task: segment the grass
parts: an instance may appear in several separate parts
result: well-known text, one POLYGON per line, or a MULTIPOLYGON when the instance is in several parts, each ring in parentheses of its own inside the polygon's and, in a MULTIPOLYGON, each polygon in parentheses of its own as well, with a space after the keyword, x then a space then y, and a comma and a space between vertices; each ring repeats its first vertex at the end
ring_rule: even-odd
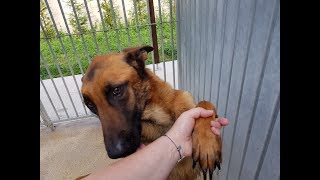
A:
MULTIPOLYGON (((70 37, 68 36, 61 37, 61 40, 66 52, 65 54, 58 38, 49 39, 47 43, 45 39, 40 39, 40 46, 41 52, 47 64, 47 66, 53 78, 61 76, 58 69, 59 67, 63 76, 67 76, 71 75, 71 67, 73 70, 74 74, 81 74, 81 69, 84 73, 89 64, 89 60, 99 53, 98 52, 92 33, 83 35, 84 40, 87 48, 85 48, 80 35, 72 35, 77 56, 79 61, 77 61, 70 37), (54 59, 49 47, 48 42, 51 46, 54 55, 57 59, 54 59), (89 59, 86 54, 87 50, 89 59), (67 62, 68 58, 70 63, 67 62)), ((173 47, 172 47, 171 36, 171 28, 170 23, 163 23, 163 47, 161 45, 161 26, 157 24, 157 32, 160 62, 164 59, 164 61, 169 61, 177 59, 176 40, 176 24, 172 22, 173 34, 173 47), (164 50, 164 57, 162 57, 162 47, 164 50), (172 50, 173 49, 174 53, 172 58, 172 50)), ((138 31, 136 28, 129 28, 129 33, 131 40, 131 45, 128 41, 128 37, 126 29, 120 29, 118 32, 121 49, 131 46, 139 46, 138 31)), ((110 30, 107 32, 109 48, 111 52, 119 52, 118 45, 117 34, 115 30, 110 30)), ((105 54, 108 53, 107 45, 105 35, 103 32, 96 32, 96 41, 101 54, 105 54)), ((140 28, 141 39, 142 45, 152 45, 150 38, 150 31, 149 26, 144 26, 140 28)), ((40 58, 40 76, 42 79, 46 79, 50 78, 47 71, 44 61, 40 58)), ((146 64, 152 64, 152 56, 150 52, 146 64)))

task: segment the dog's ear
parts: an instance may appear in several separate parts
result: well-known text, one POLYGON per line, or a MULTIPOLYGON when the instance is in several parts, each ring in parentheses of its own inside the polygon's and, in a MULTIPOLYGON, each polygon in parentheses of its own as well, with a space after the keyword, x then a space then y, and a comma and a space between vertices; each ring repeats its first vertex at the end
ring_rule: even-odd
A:
POLYGON ((126 53, 128 55, 125 57, 130 59, 126 59, 130 61, 131 60, 140 60, 145 61, 147 58, 148 53, 152 51, 153 51, 153 47, 149 46, 144 46, 140 47, 131 47, 123 49, 122 52, 126 53))
POLYGON ((144 46, 142 47, 134 47, 123 49, 122 52, 125 53, 125 61, 130 65, 134 67, 137 71, 140 77, 143 78, 145 77, 145 60, 147 59, 148 55, 149 52, 153 51, 153 47, 149 46, 144 46))
POLYGON ((124 53, 128 52, 140 50, 143 50, 147 52, 148 53, 152 51, 153 51, 153 47, 149 46, 141 46, 143 47, 139 46, 141 47, 129 47, 122 50, 122 52, 126 52, 124 53))

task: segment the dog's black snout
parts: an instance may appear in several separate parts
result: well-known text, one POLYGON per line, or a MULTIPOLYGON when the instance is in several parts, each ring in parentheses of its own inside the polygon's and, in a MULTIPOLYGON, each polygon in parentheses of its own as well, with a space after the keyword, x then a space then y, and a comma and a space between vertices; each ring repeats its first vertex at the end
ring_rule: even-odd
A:
POLYGON ((133 141, 134 137, 131 136, 124 131, 121 131, 116 138, 113 138, 111 139, 107 142, 105 142, 108 155, 111 159, 114 159, 124 157, 129 155, 136 151, 136 150, 139 146, 140 141, 137 143, 133 141))
POLYGON ((126 149, 123 141, 119 139, 119 140, 114 141, 107 146, 106 149, 109 157, 112 159, 120 158, 124 156, 126 149))

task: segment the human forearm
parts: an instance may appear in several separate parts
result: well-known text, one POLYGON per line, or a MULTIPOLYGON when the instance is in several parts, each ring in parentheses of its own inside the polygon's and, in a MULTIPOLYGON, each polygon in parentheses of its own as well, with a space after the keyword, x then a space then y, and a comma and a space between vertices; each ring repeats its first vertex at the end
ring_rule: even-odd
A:
MULTIPOLYGON (((203 109, 198 107, 185 112, 178 118, 170 130, 165 134, 169 137, 162 136, 147 146, 131 155, 116 162, 111 165, 100 170, 88 176, 86 179, 91 179, 95 180, 104 179, 124 179, 129 180, 152 179, 159 180, 166 179, 173 168, 176 164, 180 156, 174 144, 181 147, 181 155, 186 157, 192 155, 192 136, 191 136, 195 121, 194 119, 201 117, 208 117, 213 115, 213 111, 203 109), (170 139, 174 142, 173 144, 170 139)), ((212 130, 213 132, 220 133, 219 129, 229 123, 227 119, 222 120, 215 122, 211 122, 212 130)))
POLYGON ((165 137, 161 137, 149 145, 129 156, 116 162, 104 169, 88 176, 87 179, 124 179, 128 179, 132 180, 137 179, 156 179, 166 179, 170 172, 177 162, 179 158, 179 154, 175 147, 170 140, 165 137))

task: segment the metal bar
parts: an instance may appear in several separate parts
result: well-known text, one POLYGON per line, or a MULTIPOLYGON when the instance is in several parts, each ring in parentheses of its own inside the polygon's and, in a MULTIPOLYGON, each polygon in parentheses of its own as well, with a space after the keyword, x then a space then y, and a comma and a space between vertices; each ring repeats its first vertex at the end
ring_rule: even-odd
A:
POLYGON ((55 127, 49 117, 42 103, 41 98, 40 101, 40 116, 42 117, 43 121, 43 123, 53 131, 55 128, 55 127))
POLYGON ((227 12, 227 6, 228 0, 226 0, 225 2, 224 0, 223 13, 223 30, 221 31, 222 33, 222 48, 220 52, 220 56, 221 60, 220 58, 221 61, 219 70, 220 70, 218 79, 217 98, 216 108, 218 112, 219 100, 221 99, 219 98, 220 94, 221 75, 223 57, 224 46, 225 36, 226 17, 228 13, 227 12))
POLYGON ((87 13, 90 26, 92 35, 93 35, 95 45, 97 49, 99 55, 100 54, 101 54, 100 50, 97 43, 95 31, 92 24, 90 13, 88 9, 87 2, 88 1, 84 0, 85 8, 87 13))
POLYGON ((234 37, 232 51, 233 49, 232 53, 231 64, 229 72, 230 73, 229 76, 227 92, 226 102, 224 116, 225 118, 227 113, 228 108, 228 104, 230 91, 232 76, 233 69, 234 55, 235 44, 236 42, 238 31, 238 22, 240 10, 240 1, 238 1, 237 14, 236 25, 235 29, 236 29, 234 32, 234 37))
MULTIPOLYGON (((74 42, 73 37, 71 35, 69 27, 67 23, 67 21, 64 14, 63 8, 62 8, 60 0, 58 0, 59 7, 62 14, 63 19, 68 33, 69 39, 70 37, 71 42, 74 52, 74 54, 78 63, 82 76, 84 73, 83 68, 82 70, 82 65, 77 52, 74 42)), ((60 35, 58 35, 61 37, 64 37, 60 35)))
MULTIPOLYGON (((196 1, 196 5, 195 7, 196 11, 195 15, 196 19, 196 22, 194 23, 196 30, 196 36, 194 37, 200 37, 195 39, 195 45, 197 48, 201 48, 201 35, 197 33, 201 32, 200 31, 201 18, 202 20, 200 6, 201 2, 200 1, 196 1)), ((199 102, 199 80, 196 79, 197 75, 200 76, 200 63, 201 63, 198 58, 196 58, 194 59, 195 63, 194 69, 198 69, 199 70, 195 71, 194 82, 194 95, 196 99, 197 102, 199 102)), ((196 57, 200 57, 201 55, 200 49, 198 50, 196 50, 195 53, 196 57)))
MULTIPOLYGON (((207 69, 205 65, 204 68, 204 81, 202 82, 207 82, 206 80, 207 78, 206 71, 207 73, 206 69, 207 69)), ((201 100, 204 100, 206 87, 206 83, 203 83, 203 99, 201 100)), ((205 8, 204 12, 209 12, 209 1, 205 1, 208 3, 205 6, 206 10, 205 8)), ((205 30, 205 38, 208 39, 209 39, 208 36, 208 30, 205 30)), ((206 47, 205 50, 206 57, 208 57, 208 51, 206 49, 209 47, 206 47)), ((206 23, 208 23, 208 19, 209 15, 205 16, 207 15, 203 16, 206 18, 206 23)), ((212 87, 208 88, 211 89, 211 88, 212 87)), ((212 75, 212 70, 211 73, 212 75)), ((217 102, 216 105, 217 107, 217 102)), ((218 112, 217 109, 216 111, 218 112)), ((207 29, 206 27, 205 29, 207 29)))
POLYGON ((118 47, 119 51, 121 51, 121 47, 120 42, 119 33, 117 27, 117 25, 115 17, 114 9, 112 1, 113 0, 109 0, 111 8, 112 13, 112 17, 116 32, 117 42, 118 40, 118 47))
POLYGON ((136 24, 138 26, 136 26, 138 33, 139 44, 141 47, 142 43, 141 40, 140 27, 139 29, 140 26, 139 25, 137 11, 136 4, 136 0, 132 1, 134 2, 134 9, 136 24))
MULTIPOLYGON (((193 97, 193 92, 191 89, 191 78, 193 77, 190 72, 190 75, 192 77, 188 77, 187 71, 188 73, 188 65, 191 65, 192 61, 191 55, 192 51, 192 49, 191 49, 193 44, 192 39, 195 36, 189 35, 191 36, 187 36, 183 33, 182 32, 184 39, 184 46, 181 47, 187 47, 185 48, 184 49, 184 53, 183 62, 184 60, 183 67, 182 65, 184 71, 183 72, 182 76, 184 81, 185 87, 186 90, 190 90, 193 97), (189 83, 187 83, 187 82, 189 78, 189 83), (189 52, 189 56, 188 54, 189 52)), ((187 32, 187 27, 189 27, 189 31, 192 34, 193 31, 191 31, 193 26, 191 25, 192 21, 192 18, 187 18, 186 13, 185 12, 187 8, 190 8, 192 2, 191 1, 187 1, 187 3, 181 3, 184 4, 181 9, 182 9, 181 13, 184 19, 183 26, 184 27, 183 32, 187 32)), ((187 13, 190 14, 188 15, 193 17, 193 13, 187 13)))
POLYGON ((159 15, 160 19, 160 26, 161 42, 162 58, 163 64, 164 80, 166 83, 166 69, 165 65, 164 50, 164 46, 163 39, 164 39, 163 35, 163 31, 162 18, 161 7, 160 0, 158 0, 159 15))
MULTIPOLYGON (((66 89, 70 100, 74 109, 74 110, 76 113, 77 115, 77 112, 72 99, 68 88, 66 84, 60 68, 59 64, 55 55, 52 49, 50 42, 47 39, 46 41, 47 43, 50 51, 52 55, 56 66, 58 70, 59 74, 61 77, 63 81, 64 85, 66 89)), ((40 25, 43 32, 44 36, 46 36, 46 33, 42 24, 41 19, 40 21, 40 25)))
POLYGON ((131 45, 131 40, 129 31, 128 26, 127 18, 125 6, 124 0, 120 1, 122 2, 122 4, 124 16, 125 23, 126 27, 125 27, 127 32, 128 42, 129 45, 131 45))
MULTIPOLYGON (((196 1, 198 2, 196 7, 197 11, 198 18, 201 18, 196 20, 198 20, 197 24, 198 24, 197 28, 197 32, 201 32, 201 30, 200 25, 203 24, 202 22, 204 18, 201 13, 202 12, 204 11, 199 9, 202 9, 201 4, 204 4, 199 2, 201 1, 196 1)), ((197 59, 198 61, 198 63, 196 63, 198 67, 198 80, 196 82, 196 87, 195 85, 196 89, 195 87, 197 94, 197 100, 199 103, 200 99, 200 93, 199 95, 200 89, 199 90, 200 82, 201 78, 200 80, 201 73, 200 75, 201 67, 200 69, 202 62, 200 61, 202 61, 201 59, 197 59)), ((202 43, 201 40, 202 42, 201 34, 198 34, 199 38, 197 38, 199 42, 199 46, 197 46, 201 48, 200 49, 196 52, 200 53, 199 58, 202 53, 202 47, 201 47, 202 43)), ((194 60, 196 60, 195 58, 194 60)))
MULTIPOLYGON (((211 69, 215 68, 214 67, 214 65, 215 57, 214 59, 215 54, 216 36, 216 25, 215 25, 213 33, 213 43, 214 41, 213 50, 213 56, 211 69)), ((217 21, 217 1, 219 0, 215 0, 215 5, 214 9, 215 7, 214 14, 214 20, 216 24, 217 21)), ((212 88, 213 80, 215 78, 212 78, 210 82, 210 88, 212 88)), ((212 96, 211 97, 212 93, 212 90, 208 91, 210 92, 209 95, 209 99, 212 100, 211 98, 212 96)))
MULTIPOLYGON (((242 101, 243 89, 245 77, 245 75, 247 68, 248 58, 249 50, 251 47, 251 43, 253 27, 255 18, 254 19, 256 12, 256 6, 257 4, 255 0, 253 5, 254 9, 253 8, 254 13, 252 15, 251 23, 252 22, 250 27, 250 31, 247 48, 245 61, 243 73, 242 71, 242 79, 240 87, 240 96, 237 105, 237 109, 235 119, 235 123, 234 128, 235 128, 233 132, 232 138, 231 151, 232 149, 229 161, 229 165, 230 167, 230 161, 232 158, 232 154, 234 142, 235 135, 237 131, 238 120, 240 108, 240 105, 242 101)), ((227 178, 229 174, 228 172, 227 176, 227 178)), ((229 169, 229 167, 227 168, 229 169)), ((239 173, 238 175, 240 175, 239 173)), ((239 176, 238 177, 239 179, 239 176)))
POLYGON ((77 121, 87 118, 97 117, 93 115, 87 115, 85 116, 75 117, 73 118, 65 119, 57 121, 54 121, 53 123, 54 125, 62 123, 74 121, 77 121))
POLYGON ((69 119, 69 115, 67 111, 66 112, 66 108, 62 99, 58 90, 54 81, 53 82, 53 78, 47 64, 47 62, 42 53, 41 52, 40 50, 40 55, 41 59, 44 63, 46 69, 52 83, 55 89, 60 101, 67 116, 69 119))
MULTIPOLYGON (((152 62, 153 72, 155 75, 155 48, 153 45, 154 49, 152 53, 152 62)), ((149 24, 151 24, 150 21, 151 23, 150 6, 148 0, 147 1, 147 6, 148 16, 148 20, 149 24)), ((150 36, 151 44, 155 44, 153 42, 152 35, 152 31, 150 27, 150 36)))
POLYGON ((57 112, 56 107, 55 107, 49 94, 46 87, 45 86, 40 76, 40 80, 41 84, 43 87, 48 98, 50 103, 53 108, 56 115, 59 120, 60 120, 59 114, 57 112))
MULTIPOLYGON (((55 30, 58 36, 57 37, 59 41, 63 51, 65 55, 68 66, 71 73, 77 89, 79 95, 82 100, 82 97, 80 92, 78 83, 74 75, 74 72, 72 66, 70 65, 70 61, 66 51, 63 43, 61 39, 61 37, 59 37, 59 32, 58 30, 54 19, 50 8, 48 3, 47 0, 45 0, 46 4, 48 8, 49 13, 52 20, 53 24, 55 28, 55 30)), ((85 106, 83 102, 82 104, 85 109, 85 106)), ((77 116, 78 116, 78 112, 76 111, 77 116)))
POLYGON ((86 55, 88 59, 89 64, 91 61, 91 59, 88 53, 87 47, 84 39, 80 24, 79 23, 78 17, 76 11, 76 9, 75 9, 73 0, 70 0, 74 15, 75 15, 75 19, 78 27, 78 31, 79 30, 82 41, 85 51, 86 55))
POLYGON ((106 45, 107 47, 108 53, 110 52, 110 48, 108 40, 108 36, 106 32, 107 32, 105 24, 103 17, 103 16, 99 0, 97 0, 97 3, 98 7, 101 20, 102 25, 103 27, 103 31, 95 31, 98 32, 104 32, 105 37, 106 41, 106 45))
POLYGON ((185 37, 182 32, 184 32, 186 24, 185 22, 186 22, 185 18, 183 16, 183 12, 185 4, 181 3, 181 0, 177 0, 177 13, 178 13, 176 17, 180 19, 179 20, 177 23, 177 31, 176 29, 177 37, 177 47, 178 53, 177 51, 178 67, 178 74, 179 72, 178 79, 179 77, 178 83, 179 89, 186 89, 186 85, 185 81, 186 77, 184 76, 185 66, 186 62, 185 64, 186 58, 184 58, 185 50, 185 48, 181 48, 187 44, 186 42, 185 44, 185 37))
MULTIPOLYGON (((170 25, 170 31, 171 47, 172 47, 171 50, 172 67, 173 69, 173 80, 174 90, 176 86, 174 85, 176 84, 175 81, 175 73, 174 58, 174 50, 173 35, 173 29, 172 25, 173 26, 171 22, 170 25)), ((172 0, 169 0, 170 16, 170 21, 172 21, 172 0)))
MULTIPOLYGON (((205 79, 206 75, 206 68, 205 64, 206 62, 204 58, 202 59, 203 58, 199 59, 199 78, 198 80, 199 86, 197 86, 198 88, 198 95, 199 101, 201 100, 205 100, 204 97, 204 87, 205 83, 202 83, 203 85, 202 90, 203 88, 203 91, 202 96, 200 92, 201 88, 200 87, 201 83, 199 82, 207 82, 202 80, 205 79), (204 68, 204 72, 202 74, 204 76, 201 76, 201 72, 204 68)), ((202 30, 198 32, 202 32, 200 36, 200 53, 203 54, 207 54, 207 44, 204 43, 207 42, 208 33, 207 29, 209 28, 202 28, 202 30)), ((208 16, 206 13, 208 12, 209 6, 209 1, 206 1, 201 3, 200 9, 203 9, 200 14, 202 24, 208 23, 207 22, 208 16)))
MULTIPOLYGON (((179 2, 177 5, 177 9, 179 9, 179 16, 176 17, 178 17, 180 21, 178 23, 179 25, 177 31, 178 38, 180 38, 180 41, 177 40, 178 50, 179 48, 180 53, 178 53, 179 65, 180 66, 179 73, 179 89, 187 89, 186 80, 186 76, 183 75, 186 73, 184 73, 186 69, 185 68, 187 59, 185 56, 186 52, 185 49, 187 48, 182 48, 182 46, 184 46, 189 43, 185 43, 186 41, 186 39, 182 32, 185 32, 186 26, 187 25, 185 17, 183 15, 185 8, 184 8, 186 3, 184 4, 180 2, 183 0, 179 0, 179 2)), ((187 2, 189 2, 188 0, 187 2)))
MULTIPOLYGON (((186 47, 186 49, 184 49, 184 58, 183 58, 185 62, 183 64, 183 68, 184 70, 182 76, 185 78, 183 78, 185 86, 185 89, 190 90, 193 96, 193 91, 191 87, 191 80, 193 76, 192 76, 190 72, 190 76, 192 77, 188 77, 188 73, 187 75, 188 69, 187 71, 188 65, 192 65, 192 60, 191 56, 192 50, 192 42, 193 44, 192 38, 194 37, 193 35, 188 36, 184 35, 184 47, 186 47), (188 80, 189 78, 189 82, 188 84, 188 80), (189 55, 186 54, 190 53, 189 54, 189 55), (189 62, 187 61, 190 60, 189 62)), ((192 23, 193 19, 192 17, 193 13, 189 13, 187 14, 191 17, 187 18, 186 16, 187 12, 186 14, 185 12, 188 7, 190 10, 191 2, 192 1, 186 1, 188 2, 183 5, 182 11, 181 13, 183 14, 184 22, 183 21, 184 27, 184 32, 188 32, 187 29, 188 26, 189 28, 189 33, 190 31, 192 35, 193 33, 195 31, 192 31, 193 28, 192 23)), ((195 2, 194 0, 193 2, 195 2)))
MULTIPOLYGON (((130 28, 128 29, 132 28, 143 27, 147 26, 156 25, 160 23, 149 23, 151 24, 147 23, 149 24, 145 24, 137 26, 128 26, 127 28, 130 28)), ((65 34, 66 35, 61 34, 60 37, 68 36, 73 35, 83 35, 92 33, 90 32, 82 32, 84 33, 80 33, 76 34, 75 33, 71 34, 73 33, 65 34)), ((172 23, 177 22, 175 23, 179 22, 177 20, 175 21, 163 21, 162 24, 168 23, 172 23)), ((42 37, 39 39, 52 39, 57 37, 55 36, 51 36, 49 37, 44 38, 42 37)), ((126 28, 126 27, 121 27, 117 28, 117 30, 127 29, 126 28)), ((106 30, 100 30, 102 31, 97 30, 97 31, 94 32, 109 32, 106 30)))
MULTIPOLYGON (((222 11, 226 13, 224 15, 223 36, 222 48, 221 53, 222 53, 220 57, 221 57, 221 61, 223 61, 224 57, 223 59, 224 53, 224 47, 225 35, 226 17, 228 14, 228 10, 227 5, 229 1, 227 0, 226 0, 224 6, 224 10, 222 11)), ((217 108, 218 110, 219 99, 220 101, 219 95, 220 97, 220 92, 221 76, 221 72, 223 71, 220 71, 219 78, 218 91, 217 108)), ((221 134, 222 141, 223 141, 224 133, 224 129, 222 129, 221 134)), ((226 115, 226 109, 224 113, 224 118, 226 115)), ((222 62, 220 68, 221 70, 222 68, 222 62)), ((226 104, 228 103, 226 100, 226 104)))
MULTIPOLYGON (((196 24, 196 19, 197 13, 196 13, 198 9, 196 7, 196 1, 193 1, 193 5, 192 6, 190 2, 190 4, 189 9, 190 7, 189 12, 192 12, 192 7, 194 8, 193 15, 193 16, 189 13, 191 17, 192 21, 190 27, 190 29, 192 25, 192 28, 190 32, 194 32, 192 33, 194 34, 189 37, 191 38, 190 42, 188 42, 191 48, 189 48, 190 58, 190 64, 193 63, 192 67, 196 68, 195 67, 195 60, 197 59, 195 51, 192 51, 192 49, 193 45, 195 45, 195 37, 197 37, 196 30, 196 26, 193 24, 196 24), (193 52, 194 57, 192 59, 191 56, 192 52, 193 52)), ((192 93, 194 97, 195 98, 195 92, 194 88, 195 89, 194 85, 195 81, 194 81, 196 73, 195 75, 195 72, 197 71, 193 71, 193 75, 191 75, 190 80, 190 86, 189 84, 192 93)), ((191 66, 189 66, 189 70, 187 71, 185 71, 185 77, 189 77, 187 75, 188 72, 192 72, 191 70, 191 66)), ((186 62, 186 66, 187 68, 187 64, 186 62)), ((195 99, 195 100, 197 103, 197 100, 195 99)))
MULTIPOLYGON (((263 81, 266 68, 267 61, 269 56, 270 48, 272 39, 272 35, 275 29, 275 26, 278 9, 279 6, 277 5, 280 3, 276 3, 276 7, 274 9, 271 26, 270 29, 268 36, 268 39, 266 51, 264 53, 262 68, 261 72, 259 76, 259 81, 256 94, 255 97, 254 105, 252 114, 251 115, 250 121, 248 129, 249 129, 247 133, 246 138, 244 150, 242 154, 241 160, 241 164, 239 172, 239 176, 241 176, 242 168, 243 170, 244 157, 246 156, 248 144, 251 133, 251 131, 254 119, 256 113, 256 109, 260 95, 262 83, 263 81)), ((248 59, 249 50, 246 58, 248 59)))
MULTIPOLYGON (((155 64, 160 63, 159 58, 158 45, 156 29, 156 24, 154 24, 150 26, 151 31, 151 35, 153 47, 154 48, 153 52, 154 56, 154 62, 157 63, 155 64)), ((153 0, 147 0, 148 2, 148 7, 149 11, 148 12, 150 16, 150 21, 148 22, 152 23, 155 23, 155 18, 154 7, 153 0)))
MULTIPOLYGON (((180 19, 179 20, 176 25, 176 31, 177 37, 176 41, 177 45, 177 56, 178 74, 178 89, 185 89, 185 85, 182 86, 182 76, 181 76, 183 73, 181 62, 182 64, 181 53, 181 46, 180 42, 182 42, 181 33, 181 27, 180 19)), ((180 0, 177 0, 176 5, 176 19, 180 18, 181 18, 180 7, 180 0)))
POLYGON ((186 2, 188 3, 182 3, 181 0, 180 1, 180 3, 177 4, 177 8, 179 9, 179 16, 176 16, 180 18, 181 18, 179 22, 179 31, 176 32, 179 34, 177 34, 181 39, 181 44, 178 40, 177 43, 181 53, 179 58, 178 58, 181 63, 178 64, 180 64, 179 75, 180 81, 181 89, 185 89, 190 91, 190 88, 188 88, 187 83, 187 76, 185 76, 185 74, 187 63, 186 64, 188 57, 187 59, 186 53, 191 51, 188 49, 190 51, 186 51, 186 48, 182 48, 187 46, 185 45, 189 45, 189 43, 187 43, 186 36, 185 37, 183 32, 186 32, 186 27, 188 24, 190 28, 190 19, 188 19, 183 15, 185 15, 184 10, 186 9, 185 6, 191 2, 189 1, 186 2), (180 71, 181 69, 181 73, 180 71))
POLYGON ((254 179, 258 179, 260 174, 261 168, 265 159, 265 157, 270 141, 274 127, 276 123, 277 116, 279 115, 280 109, 280 94, 278 94, 278 95, 275 107, 273 111, 271 124, 270 125, 268 129, 267 137, 265 141, 263 146, 263 150, 261 155, 258 161, 258 164, 257 169, 254 176, 254 179))
MULTIPOLYGON (((228 91, 227 95, 225 109, 224 117, 226 117, 226 115, 228 111, 228 104, 231 84, 233 68, 234 58, 234 54, 235 45, 239 28, 238 27, 239 22, 240 6, 240 1, 238 1, 237 14, 236 25, 235 29, 233 45, 232 50, 233 48, 231 62, 229 73, 230 73, 229 76, 228 88, 227 93, 228 91)), ((228 163, 226 179, 228 179, 228 175, 231 159, 232 148, 230 151, 228 163)), ((224 137, 224 134, 222 134, 222 141, 224 137)), ((234 136, 233 134, 232 136, 234 136)))

